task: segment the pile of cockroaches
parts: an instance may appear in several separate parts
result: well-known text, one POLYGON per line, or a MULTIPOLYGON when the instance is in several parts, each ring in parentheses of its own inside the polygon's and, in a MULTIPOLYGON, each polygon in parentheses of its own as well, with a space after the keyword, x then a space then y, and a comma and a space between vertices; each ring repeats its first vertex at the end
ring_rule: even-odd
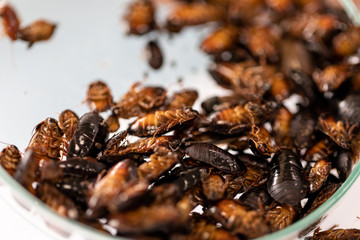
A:
MULTIPOLYGON (((198 111, 191 109, 198 96, 196 89, 186 89, 170 94, 161 86, 145 86, 137 83, 115 103, 108 85, 101 81, 93 82, 89 87, 86 100, 91 111, 80 117, 70 110, 63 111, 58 120, 49 118, 38 124, 23 158, 15 146, 6 147, 1 154, 1 164, 18 182, 60 214, 116 235, 139 239, 246 239, 259 237, 284 228, 312 212, 336 192, 349 175, 353 165, 359 157, 360 87, 359 57, 357 53, 360 46, 360 28, 354 27, 336 1, 300 0, 197 0, 191 1, 176 1, 163 29, 172 33, 179 32, 184 27, 212 22, 217 29, 202 42, 200 49, 214 58, 208 72, 220 86, 232 90, 229 96, 214 96, 203 101, 198 111), (136 118, 124 131, 119 131, 119 119, 136 118), (289 110, 288 100, 296 95, 298 100, 296 109, 289 110), (105 112, 112 113, 105 119, 98 113, 105 112)), ((125 18, 129 27, 129 34, 141 35, 161 28, 155 17, 157 1, 138 0, 131 3, 125 18)), ((359 230, 337 230, 317 231, 312 239, 359 236, 359 230)), ((149 45, 150 53, 150 65, 157 69, 161 67, 163 53, 153 40, 149 45)))

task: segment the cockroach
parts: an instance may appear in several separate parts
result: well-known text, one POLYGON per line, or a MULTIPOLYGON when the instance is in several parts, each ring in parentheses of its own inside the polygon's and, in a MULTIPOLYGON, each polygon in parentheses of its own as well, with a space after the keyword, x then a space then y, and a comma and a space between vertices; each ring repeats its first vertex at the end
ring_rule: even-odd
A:
POLYGON ((269 171, 270 170, 259 167, 255 167, 254 165, 246 164, 247 170, 244 174, 243 177, 243 181, 241 185, 242 185, 239 193, 248 191, 250 188, 255 187, 264 183, 267 181, 268 181, 268 173, 269 171))
POLYGON ((184 108, 175 110, 169 110, 163 111, 159 110, 139 118, 132 123, 130 125, 128 129, 129 134, 132 134, 140 137, 153 136, 157 136, 166 132, 168 132, 179 126, 183 125, 192 121, 198 116, 198 112, 188 107, 184 108))
POLYGON ((258 16, 264 9, 264 1, 262 0, 243 0, 245 1, 230 0, 230 2, 227 15, 230 21, 235 24, 246 23, 250 23, 254 17, 258 16))
POLYGON ((73 200, 76 203, 85 208, 87 207, 87 198, 89 189, 92 183, 91 181, 77 178, 66 178, 59 181, 55 184, 56 188, 62 193, 73 200))
POLYGON ((335 53, 340 56, 345 57, 355 54, 360 46, 360 36, 359 38, 360 32, 360 28, 356 27, 350 27, 349 29, 342 32, 335 36, 332 40, 332 46, 335 53))
POLYGON ((111 108, 113 102, 113 98, 111 92, 109 88, 105 82, 101 80, 98 80, 91 83, 88 88, 86 101, 91 112, 92 111, 99 112, 103 112, 111 108))
POLYGON ((308 209, 305 214, 305 216, 308 215, 316 209, 330 198, 338 189, 341 185, 342 184, 338 184, 334 183, 333 184, 329 184, 320 190, 320 191, 316 196, 313 201, 307 201, 310 203, 305 205, 304 210, 308 209), (309 209, 306 205, 310 205, 309 209))
POLYGON ((271 94, 276 100, 281 101, 282 101, 289 97, 291 93, 290 85, 288 81, 286 79, 283 74, 279 73, 277 74, 276 74, 272 77, 271 84, 270 92, 271 94))
POLYGON ((300 109, 300 111, 296 114, 293 117, 290 124, 290 136, 293 138, 294 144, 297 148, 301 149, 309 147, 314 140, 315 136, 314 135, 316 123, 316 120, 313 113, 308 110, 309 109, 303 108, 305 109, 300 109))
POLYGON ((332 160, 332 166, 335 167, 338 173, 340 182, 343 182, 348 178, 351 172, 353 166, 354 160, 352 154, 346 151, 339 151, 337 156, 332 160))
POLYGON ((76 157, 87 157, 85 156, 95 157, 105 146, 105 142, 107 138, 108 134, 108 128, 102 117, 98 114, 94 112, 90 112, 85 114, 80 118, 75 131, 72 139, 67 150, 67 158, 76 157))
POLYGON ((111 116, 110 114, 106 120, 106 123, 108 127, 109 132, 112 133, 116 132, 120 127, 120 123, 118 118, 117 115, 113 114, 111 114, 111 116))
POLYGON ((332 139, 336 144, 345 149, 349 149, 350 147, 351 137, 352 139, 353 135, 354 130, 357 126, 357 124, 350 126, 349 125, 348 121, 346 121, 336 120, 332 115, 326 114, 321 114, 318 119, 320 130, 332 139))
POLYGON ((35 132, 30 141, 27 149, 32 149, 35 154, 40 155, 46 158, 50 158, 59 159, 60 157, 60 152, 62 149, 62 139, 63 133, 61 129, 58 124, 58 121, 52 118, 47 118, 47 119, 38 124, 35 128, 35 132))
POLYGON ((146 46, 146 55, 148 64, 154 69, 156 70, 160 68, 163 64, 164 59, 163 54, 158 42, 154 40, 152 40, 148 42, 146 46))
POLYGON ((270 133, 263 127, 259 127, 255 125, 253 125, 249 134, 249 146, 255 156, 267 158, 271 156, 272 152, 273 153, 277 150, 275 146, 273 146, 272 139, 270 133))
POLYGON ((239 161, 243 162, 245 165, 249 165, 256 168, 260 168, 266 171, 270 170, 269 169, 269 162, 264 158, 255 156, 251 154, 243 153, 239 153, 241 154, 236 155, 239 161))
POLYGON ((76 113, 71 110, 67 109, 63 111, 62 111, 59 116, 59 126, 63 132, 68 142, 71 140, 74 134, 79 118, 76 113))
POLYGON ((85 178, 96 178, 100 173, 106 169, 106 167, 103 163, 96 161, 96 159, 89 157, 72 157, 74 158, 69 158, 64 161, 58 162, 57 165, 62 171, 65 177, 80 178, 84 179, 85 178))
POLYGON ((175 28, 181 28, 185 26, 190 26, 202 24, 220 19, 223 13, 220 9, 212 5, 198 2, 193 2, 195 3, 181 4, 177 5, 167 17, 167 23, 168 27, 175 28))
POLYGON ((146 114, 161 106, 165 102, 166 98, 166 92, 165 88, 148 86, 149 87, 140 87, 140 83, 136 83, 131 86, 129 93, 127 93, 118 101, 112 111, 119 117, 124 118, 130 118, 136 116, 141 116, 146 114))
POLYGON ((117 133, 115 133, 108 141, 107 139, 105 150, 104 148, 103 154, 105 155, 113 153, 115 153, 122 147, 126 144, 127 144, 127 131, 125 130, 126 131, 121 131, 117 133))
POLYGON ((289 206, 282 204, 280 204, 266 211, 265 215, 265 219, 268 224, 273 232, 276 231, 283 229, 288 226, 292 224, 297 218, 299 214, 296 210, 294 206, 289 206))
POLYGON ((14 176, 16 170, 21 158, 22 158, 21 154, 18 148, 14 145, 9 145, 2 150, 0 154, 0 163, 3 168, 12 176, 14 176))
POLYGON ((128 34, 141 35, 145 34, 151 31, 156 28, 155 15, 155 8, 151 0, 137 0, 132 2, 129 6, 126 14, 124 18, 128 25, 128 34))
POLYGON ((233 94, 235 95, 226 96, 218 97, 220 96, 211 97, 205 100, 201 103, 201 106, 205 113, 208 114, 212 113, 216 111, 220 111, 225 109, 232 108, 238 105, 244 105, 247 101, 246 99, 238 95, 233 94))
POLYGON ((333 154, 336 149, 336 144, 327 138, 323 138, 313 144, 313 146, 309 147, 306 151, 304 155, 304 160, 310 162, 316 162, 322 159, 327 159, 333 154))
POLYGON ((291 123, 293 118, 293 114, 284 106, 281 106, 278 110, 274 118, 272 125, 272 133, 277 146, 281 146, 290 147, 293 145, 293 141, 290 135, 291 129, 291 123))
POLYGON ((248 207, 253 210, 263 210, 269 207, 273 201, 272 197, 271 197, 267 191, 267 190, 266 186, 262 185, 258 185, 260 186, 253 187, 248 190, 241 195, 239 199, 240 203, 248 207))
POLYGON ((216 201, 220 200, 224 198, 225 191, 228 185, 228 181, 218 174, 214 173, 210 174, 208 178, 202 180, 201 183, 202 188, 202 192, 206 199, 210 201, 216 201))
POLYGON ((313 78, 320 92, 335 91, 339 88, 342 83, 350 76, 350 65, 340 64, 333 65, 330 65, 326 67, 321 71, 315 71, 313 74, 313 78))
POLYGON ((185 171, 181 172, 180 172, 178 177, 173 181, 172 180, 172 184, 177 185, 180 190, 184 192, 188 190, 202 180, 208 178, 209 174, 209 170, 204 168, 198 167, 185 171))
POLYGON ((337 110, 337 114, 340 118, 348 121, 350 125, 357 124, 360 122, 360 95, 356 94, 349 94, 343 99, 335 102, 336 110, 337 110))
POLYGON ((303 173, 303 168, 300 161, 299 157, 295 153, 288 149, 282 149, 276 152, 271 162, 271 169, 269 174, 269 178, 267 184, 267 188, 269 193, 277 202, 291 206, 298 204, 305 196, 307 191, 307 184, 304 178, 303 173))
POLYGON ((13 7, 8 4, 3 2, 4 3, 0 3, 0 16, 2 19, 2 23, 5 34, 13 41, 17 40, 18 38, 18 34, 20 26, 20 21, 13 7))
POLYGON ((309 185, 309 193, 313 193, 319 190, 326 181, 331 169, 331 162, 327 162, 326 160, 322 159, 318 161, 317 161, 315 165, 311 169, 308 177, 309 185))
POLYGON ((320 228, 317 228, 314 232, 312 237, 307 237, 304 239, 309 240, 325 240, 330 239, 334 240, 349 239, 360 239, 360 230, 358 229, 343 229, 337 228, 335 229, 336 226, 334 226, 334 227, 324 231, 320 231, 320 228))
POLYGON ((18 38, 24 41, 29 42, 28 46, 29 48, 36 42, 41 41, 45 41, 51 38, 56 28, 56 24, 51 23, 45 20, 36 20, 29 25, 25 27, 21 27, 18 32, 18 38))
POLYGON ((25 153, 23 157, 20 161, 14 174, 14 179, 31 193, 35 195, 35 189, 33 185, 32 184, 37 180, 38 176, 37 172, 38 168, 39 162, 38 156, 35 155, 32 149, 28 149, 25 153))
POLYGON ((244 150, 249 148, 248 137, 249 136, 242 136, 230 142, 229 143, 227 146, 228 149, 240 152, 244 151, 244 150))
POLYGON ((228 230, 233 234, 240 234, 245 236, 248 238, 254 238, 262 236, 270 232, 270 230, 264 219, 262 211, 249 210, 234 200, 222 200, 214 207, 210 209, 211 212, 214 218, 218 221, 228 230))
POLYGON ((201 50, 208 54, 219 54, 227 50, 234 48, 237 41, 238 32, 237 28, 231 25, 226 25, 228 26, 223 26, 216 30, 203 40, 200 46, 201 50))
POLYGON ((185 148, 185 153, 192 158, 198 161, 203 162, 212 166, 218 169, 227 173, 238 174, 245 173, 246 169, 245 165, 237 160, 237 158, 228 152, 220 148, 215 145, 208 143, 195 143, 185 148))
POLYGON ((68 197, 63 194, 59 191, 53 186, 48 183, 40 183, 38 187, 36 189, 36 196, 40 199, 47 205, 55 211, 60 215, 71 218, 72 219, 76 219, 78 218, 80 214, 74 202, 68 197))
POLYGON ((166 105, 166 109, 179 109, 187 107, 192 107, 194 103, 197 99, 198 97, 198 93, 196 90, 192 89, 184 89, 183 91, 177 92, 174 93, 169 101, 169 103, 170 104, 166 105))

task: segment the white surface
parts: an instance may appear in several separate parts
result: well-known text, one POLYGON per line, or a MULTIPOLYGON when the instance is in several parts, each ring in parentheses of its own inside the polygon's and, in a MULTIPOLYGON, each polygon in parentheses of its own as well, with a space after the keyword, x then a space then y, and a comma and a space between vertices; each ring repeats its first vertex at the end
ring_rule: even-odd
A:
MULTIPOLYGON (((79 0, 75 1, 39 0, 12 0, 13 4, 25 25, 40 17, 58 23, 58 27, 53 37, 50 41, 42 43, 35 43, 31 49, 27 49, 27 44, 21 41, 12 43, 6 38, 0 39, 0 108, 2 112, 0 120, 0 141, 17 145, 21 150, 25 150, 35 125, 48 117, 57 118, 59 113, 66 108, 70 108, 81 115, 87 111, 87 107, 81 103, 86 96, 86 90, 89 83, 99 78, 105 80, 109 85, 116 100, 125 92, 134 81, 143 80, 144 72, 150 70, 141 55, 146 41, 153 35, 145 36, 140 38, 124 36, 124 29, 121 23, 122 10, 127 1, 105 0, 79 0)), ((187 85, 197 85, 201 97, 205 95, 211 95, 211 91, 215 91, 215 83, 211 80, 207 81, 208 77, 204 67, 208 60, 206 56, 196 51, 199 41, 199 35, 203 35, 205 31, 201 28, 195 28, 191 30, 185 30, 182 36, 170 39, 166 36, 160 36, 159 41, 164 50, 166 61, 165 65, 159 72, 149 72, 149 83, 157 83, 175 90, 180 85, 176 83, 179 77, 183 77, 187 85), (170 65, 176 59, 176 66, 170 65)), ((5 190, 0 192, 0 223, 2 236, 8 236, 12 239, 45 239, 63 239, 45 226, 43 222, 32 213, 28 213, 20 208, 12 199, 9 193, 5 190)), ((339 207, 327 220, 325 229, 339 223, 341 227, 360 227, 360 221, 355 217, 360 216, 360 207, 357 202, 360 197, 360 180, 358 180, 339 207)))

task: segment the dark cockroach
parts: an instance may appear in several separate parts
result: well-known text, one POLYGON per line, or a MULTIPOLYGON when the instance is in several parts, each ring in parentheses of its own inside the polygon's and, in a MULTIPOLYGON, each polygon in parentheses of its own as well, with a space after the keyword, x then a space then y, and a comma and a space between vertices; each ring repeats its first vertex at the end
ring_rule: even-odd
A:
POLYGON ((347 65, 343 64, 339 64, 335 65, 330 65, 326 67, 321 71, 315 71, 313 74, 313 78, 320 92, 335 91, 339 88, 342 83, 350 76, 349 68, 351 68, 347 65))
POLYGON ((260 27, 257 26, 253 27, 244 28, 241 32, 239 37, 241 42, 249 49, 252 55, 260 59, 260 61, 265 62, 266 59, 273 61, 275 61, 279 58, 278 47, 280 39, 279 33, 273 29, 269 27, 260 27))
POLYGON ((248 207, 253 210, 261 210, 265 209, 269 207, 273 201, 272 197, 271 197, 267 191, 266 186, 262 185, 259 185, 248 190, 240 196, 239 201, 244 205, 248 207))
POLYGON ((299 157, 295 153, 288 149, 282 149, 277 152, 272 159, 271 164, 271 168, 267 184, 268 192, 277 202, 291 206, 298 204, 306 195, 307 185, 303 175, 303 168, 300 161, 299 157))
POLYGON ((246 99, 238 95, 233 94, 235 95, 226 96, 218 97, 220 96, 211 97, 203 101, 201 104, 202 109, 204 110, 207 115, 216 111, 219 111, 237 106, 238 105, 244 105, 247 101, 246 99))
POLYGON ((131 123, 128 130, 129 134, 137 135, 141 137, 150 136, 157 136, 166 132, 168 132, 184 124, 192 121, 198 116, 198 112, 188 107, 183 109, 171 110, 163 111, 159 110, 153 113, 148 114, 143 117, 137 119, 135 122, 131 123))
POLYGON ((198 167, 186 171, 180 172, 178 177, 173 181, 171 183, 175 185, 183 192, 188 190, 195 185, 200 181, 203 179, 206 179, 209 175, 209 170, 204 168, 198 167))
POLYGON ((268 169, 266 169, 259 167, 255 167, 254 165, 246 164, 247 170, 244 174, 243 177, 243 182, 241 183, 241 187, 239 192, 237 193, 249 191, 250 188, 258 186, 264 183, 268 180, 268 169))
POLYGON ((101 80, 98 80, 93 82, 89 85, 87 93, 87 98, 84 100, 87 102, 88 106, 91 111, 102 112, 107 110, 111 107, 113 102, 113 98, 110 90, 106 83, 101 80))
POLYGON ((195 143, 185 148, 185 153, 195 160, 200 161, 213 166, 218 169, 225 172, 235 174, 240 174, 245 172, 246 168, 244 164, 240 162, 238 162, 236 157, 224 150, 212 144, 208 143, 195 143))
POLYGON ((22 156, 18 148, 14 145, 9 145, 2 150, 0 154, 0 163, 3 168, 12 176, 13 176, 16 170, 22 156))
POLYGON ((60 158, 60 152, 62 149, 62 139, 63 133, 58 124, 57 120, 51 118, 47 118, 47 119, 38 124, 35 129, 35 133, 32 137, 27 148, 28 149, 32 149, 35 154, 43 156, 47 158, 51 158, 58 159, 60 158))
POLYGON ((248 140, 248 136, 242 136, 230 142, 229 143, 227 146, 228 149, 240 152, 245 151, 243 150, 248 149, 249 145, 248 140))
POLYGON ((65 195, 72 199, 75 203, 79 204, 80 206, 87 207, 87 198, 89 189, 92 183, 88 180, 85 180, 77 178, 66 178, 57 182, 55 185, 57 189, 65 195))
POLYGON ((354 161, 352 154, 346 151, 339 151, 337 156, 335 157, 334 158, 332 162, 333 167, 335 167, 338 173, 340 182, 343 182, 348 178, 351 172, 354 161))
POLYGON ((68 197, 63 194, 59 191, 53 186, 47 183, 41 183, 36 189, 36 196, 40 199, 47 205, 55 211, 60 215, 74 219, 78 218, 80 214, 74 202, 68 197))
POLYGON ((153 4, 152 1, 148 0, 136 0, 130 4, 128 8, 127 13, 124 18, 128 25, 128 34, 142 35, 147 33, 151 31, 156 27, 155 18, 155 9, 153 4))
POLYGON ((134 83, 131 87, 128 93, 121 97, 114 107, 113 111, 118 117, 125 118, 130 118, 135 116, 139 116, 138 117, 150 112, 159 107, 165 102, 166 98, 166 89, 159 87, 154 87, 150 86, 146 87, 140 87, 140 83, 134 83))
POLYGON ((358 229, 341 229, 337 228, 335 229, 336 226, 334 226, 334 227, 324 231, 320 231, 320 228, 317 228, 314 232, 313 236, 311 237, 307 237, 304 239, 309 240, 328 240, 333 239, 331 240, 351 239, 360 239, 360 230, 358 229))
POLYGON ((169 101, 169 104, 165 107, 168 109, 178 109, 186 107, 192 107, 194 103, 197 99, 198 97, 198 93, 196 90, 192 89, 184 89, 183 91, 177 92, 174 93, 169 101))
POLYGON ((20 20, 19 20, 15 11, 9 4, 5 3, 1 3, 0 6, 0 16, 2 19, 2 23, 5 34, 13 41, 15 41, 18 37, 18 33, 20 26, 20 20))
POLYGON ((335 53, 340 56, 344 57, 349 56, 356 53, 358 49, 360 46, 360 36, 359 38, 360 33, 360 29, 357 27, 350 27, 349 29, 336 35, 332 40, 332 45, 335 53))
POLYGON ((99 114, 95 113, 86 113, 80 118, 74 134, 73 138, 70 142, 67 152, 69 158, 74 157, 87 157, 85 156, 95 157, 105 146, 105 142, 108 135, 108 129, 106 124, 103 119, 99 114))
POLYGON ((304 210, 308 209, 305 214, 305 216, 311 213, 312 212, 325 202, 337 191, 341 184, 338 184, 334 183, 326 186, 317 194, 313 201, 311 200, 307 201, 310 203, 305 205, 304 210), (309 209, 306 205, 310 205, 309 209))
POLYGON ((348 121, 350 125, 357 124, 360 122, 360 95, 358 94, 349 94, 343 99, 335 102, 337 113, 340 118, 348 121))
POLYGON ((321 158, 311 169, 308 177, 309 185, 309 193, 313 193, 319 190, 326 181, 331 169, 331 162, 327 162, 326 160, 322 159, 321 158))
POLYGON ((87 178, 96 178, 102 171, 106 169, 106 166, 100 162, 98 162, 94 159, 90 157, 86 157, 82 158, 78 157, 74 157, 72 158, 68 158, 67 160, 63 161, 57 163, 57 166, 62 170, 63 174, 65 177, 82 178, 82 179, 87 178))
POLYGON ((268 226, 264 220, 263 213, 260 211, 249 210, 245 207, 237 202, 233 200, 222 200, 214 207, 210 209, 211 212, 215 219, 221 223, 224 227, 234 234, 240 234, 245 236, 248 238, 254 238, 262 236, 268 233, 270 230, 268 226))
POLYGON ((117 131, 120 127, 120 123, 118 118, 117 115, 113 114, 111 114, 111 116, 110 114, 106 120, 106 123, 108 127, 110 133, 113 133, 117 131))
POLYGON ((36 20, 29 25, 25 27, 20 28, 18 32, 18 38, 27 42, 29 42, 29 47, 30 47, 36 42, 41 41, 45 41, 51 38, 56 28, 56 24, 54 24, 44 20, 36 20))
POLYGON ((224 198, 226 187, 227 189, 228 184, 227 180, 222 177, 220 174, 211 173, 208 178, 202 180, 201 184, 202 188, 202 192, 206 199, 210 201, 216 201, 220 200, 224 198))
MULTIPOLYGON (((244 192, 243 187, 243 186, 245 179, 243 176, 238 176, 232 175, 228 174, 230 175, 225 175, 225 178, 228 183, 228 185, 225 192, 225 199, 234 199, 235 196, 239 193, 244 192)), ((246 174, 249 170, 247 170, 246 174)))
POLYGON ((112 153, 115 153, 123 146, 127 143, 127 131, 125 130, 126 131, 121 131, 117 133, 116 133, 106 142, 106 146, 103 152, 104 156, 105 155, 112 153))
POLYGON ((25 152, 24 156, 20 161, 14 174, 14 179, 18 182, 30 192, 35 195, 35 189, 33 185, 32 184, 37 180, 38 176, 37 172, 38 168, 39 162, 38 156, 35 156, 34 152, 30 149, 25 152))
POLYGON ((239 159, 239 161, 243 162, 244 164, 252 166, 256 168, 260 168, 266 171, 270 170, 269 169, 269 163, 266 159, 249 154, 245 153, 241 153, 235 156, 239 159))
POLYGON ((238 30, 237 28, 231 25, 226 25, 228 26, 223 26, 216 30, 203 40, 200 46, 201 50, 208 54, 219 54, 227 50, 229 50, 233 48, 237 42, 238 30))
POLYGON ((290 135, 292 118, 293 118, 293 114, 285 107, 283 106, 278 109, 278 110, 274 118, 272 125, 272 133, 274 137, 275 143, 276 141, 277 146, 285 146, 290 147, 293 145, 293 141, 290 135))
POLYGON ((346 121, 336 120, 333 116, 326 114, 321 114, 318 119, 320 130, 327 135, 337 144, 341 147, 345 149, 349 149, 350 147, 351 138, 353 137, 353 132, 356 127, 357 127, 357 123, 351 126, 350 127, 348 122, 346 121))
POLYGON ((271 136, 269 132, 263 127, 258 127, 255 125, 253 125, 249 134, 249 146, 252 151, 256 156, 261 157, 267 158, 271 156, 271 154, 275 152, 277 148, 273 145, 271 136))
POLYGON ((303 96, 305 99, 304 105, 318 104, 321 103, 321 95, 314 82, 311 77, 301 70, 297 69, 292 69, 288 74, 290 79, 292 83, 296 88, 296 92, 303 96))
POLYGON ((327 159, 333 154, 336 149, 336 144, 327 138, 323 138, 325 139, 321 139, 312 146, 307 149, 304 156, 304 160, 310 162, 316 162, 322 159, 327 159))
POLYGON ((149 41, 146 46, 146 55, 148 64, 154 69, 158 69, 161 68, 162 65, 164 60, 163 54, 159 45, 157 41, 152 41, 149 41))
POLYGON ((154 180, 161 176, 164 173, 172 168, 183 156, 183 154, 179 152, 170 152, 164 151, 166 152, 157 151, 157 152, 151 155, 150 157, 150 161, 146 162, 142 164, 138 167, 138 174, 140 179, 144 178, 148 180, 154 180))
POLYGON ((59 116, 59 126, 63 132, 67 141, 70 142, 74 134, 79 118, 76 113, 71 110, 67 109, 67 110, 62 111, 59 116))
POLYGON ((205 4, 198 2, 193 2, 195 3, 181 4, 177 5, 170 13, 167 18, 167 23, 168 27, 174 28, 181 28, 185 26, 190 26, 202 24, 209 22, 218 20, 221 17, 222 13, 221 9, 209 4, 205 4))
POLYGON ((299 214, 293 206, 289 206, 282 204, 274 207, 266 211, 265 215, 265 219, 266 221, 269 225, 272 231, 277 231, 283 229, 288 226, 292 224, 297 218, 299 214))
POLYGON ((290 128, 290 136, 293 138, 294 144, 297 148, 301 149, 309 147, 314 139, 314 133, 316 124, 316 120, 312 112, 311 112, 307 109, 302 109, 295 115, 294 115, 291 121, 290 128))

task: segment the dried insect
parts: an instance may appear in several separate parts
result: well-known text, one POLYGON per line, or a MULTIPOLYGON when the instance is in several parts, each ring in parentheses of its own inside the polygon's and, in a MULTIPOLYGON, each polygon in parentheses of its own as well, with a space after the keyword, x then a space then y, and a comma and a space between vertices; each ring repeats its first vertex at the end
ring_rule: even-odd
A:
POLYGON ((186 107, 192 107, 194 103, 197 99, 198 98, 198 94, 196 90, 190 89, 185 89, 181 91, 174 93, 169 101, 169 103, 166 107, 166 109, 178 109, 186 107))
POLYGON ((329 157, 334 153, 336 145, 332 141, 330 142, 328 138, 324 138, 313 144, 313 146, 309 147, 306 151, 304 156, 304 160, 310 162, 316 162, 322 159, 326 159, 329 157))
POLYGON ((278 147, 279 146, 285 146, 290 147, 293 145, 293 141, 290 135, 292 118, 293 118, 293 114, 285 107, 283 106, 278 109, 278 110, 274 118, 274 121, 272 125, 272 134, 274 135, 274 139, 278 147))
POLYGON ((266 221, 269 225, 272 231, 277 231, 283 229, 291 224, 295 221, 298 216, 298 212, 294 209, 296 208, 292 206, 283 205, 282 203, 282 205, 278 205, 273 208, 266 211, 265 218, 266 221))
POLYGON ((352 154, 346 151, 340 151, 337 156, 333 159, 332 163, 333 167, 335 167, 338 173, 340 182, 344 182, 347 179, 351 172, 354 160, 352 154))
POLYGON ((326 160, 322 159, 321 158, 311 169, 308 177, 309 185, 309 190, 312 194, 313 193, 319 190, 325 182, 326 181, 331 169, 331 162, 327 162, 326 160))
POLYGON ((16 170, 22 156, 18 148, 14 145, 9 145, 2 150, 0 154, 0 163, 3 168, 13 177, 16 170))
POLYGON ((273 200, 267 191, 266 186, 262 185, 258 185, 260 186, 253 187, 248 190, 240 196, 239 201, 244 205, 248 207, 253 210, 262 210, 269 207, 273 201, 273 200))
POLYGON ((288 82, 285 78, 283 74, 279 73, 274 75, 271 81, 271 88, 270 90, 271 94, 276 100, 281 101, 282 101, 289 97, 291 92, 290 88, 290 84, 288 82))
POLYGON ((219 221, 224 227, 234 234, 240 234, 245 236, 248 238, 254 238, 262 236, 271 231, 265 222, 263 217, 263 213, 259 211, 249 210, 237 202, 233 200, 221 200, 214 208, 210 209, 215 219, 219 221))
POLYGON ((209 4, 205 4, 198 2, 193 2, 195 3, 181 4, 177 5, 173 10, 167 17, 167 23, 168 27, 173 28, 181 28, 185 26, 189 26, 203 24, 209 22, 218 20, 222 14, 221 9, 209 4))
POLYGON ((18 38, 25 41, 29 42, 28 48, 29 47, 30 47, 36 42, 41 41, 45 41, 51 38, 56 28, 56 24, 54 24, 44 20, 38 20, 33 22, 29 25, 25 27, 20 28, 18 32, 18 38))
POLYGON ((314 117, 312 112, 309 111, 309 109, 302 109, 294 116, 293 116, 290 127, 290 135, 293 139, 294 143, 297 148, 301 149, 309 147, 311 143, 314 138, 314 134, 316 122, 315 117, 314 117))
POLYGON ((360 28, 351 26, 348 30, 347 30, 336 35, 332 40, 333 49, 337 55, 345 57, 350 55, 355 54, 360 46, 360 36, 359 38, 360 32, 360 28))
POLYGON ((244 23, 248 23, 250 22, 263 11, 264 7, 264 1, 262 0, 246 0, 242 1, 234 0, 230 0, 230 2, 227 15, 231 22, 236 23, 234 24, 244 23))
POLYGON ((157 41, 149 41, 146 46, 146 53, 148 64, 154 69, 160 69, 163 63, 163 54, 159 45, 157 41))
POLYGON ((253 125, 249 134, 249 146, 253 153, 257 156, 266 158, 271 156, 271 154, 275 152, 278 148, 274 146, 273 147, 272 140, 270 133, 263 127, 258 127, 255 125, 253 125))
POLYGON ((249 165, 253 167, 262 169, 266 171, 270 170, 269 169, 269 164, 267 160, 261 157, 259 157, 249 154, 245 153, 241 153, 235 156, 239 159, 239 161, 243 162, 244 164, 249 165))
POLYGON ((137 119, 137 120, 130 124, 128 131, 130 135, 131 134, 136 135, 140 137, 153 136, 157 136, 166 132, 168 132, 179 126, 183 125, 192 121, 198 116, 198 112, 188 107, 182 109, 162 111, 160 110, 156 111, 153 113, 148 114, 143 117, 137 119))
POLYGON ((135 1, 134 1, 129 5, 127 13, 124 18, 126 21, 128 25, 128 34, 142 35, 147 33, 151 31, 156 27, 155 18, 155 9, 151 0, 137 0, 135 1))
POLYGON ((120 123, 118 118, 117 115, 113 114, 112 114, 106 119, 106 123, 108 127, 109 132, 112 133, 116 132, 120 127, 120 123))
POLYGON ((2 23, 5 34, 13 41, 15 41, 18 37, 18 33, 20 26, 20 20, 19 20, 15 11, 9 4, 2 2, 4 3, 0 3, 0 16, 2 19, 2 23))
POLYGON ((185 153, 195 160, 203 162, 213 166, 218 169, 225 172, 235 174, 240 174, 245 172, 247 167, 242 163, 237 161, 237 158, 226 151, 220 148, 215 145, 208 143, 195 143, 185 148, 185 153))
POLYGON ((320 231, 320 228, 317 228, 314 232, 313 236, 311 237, 307 237, 304 239, 309 240, 322 240, 331 239, 335 240, 348 239, 359 239, 360 237, 360 230, 358 229, 333 229, 336 227, 334 227, 330 229, 325 231, 320 231))
POLYGON ((37 177, 37 172, 39 164, 39 160, 35 155, 31 148, 25 152, 24 156, 20 161, 14 174, 14 179, 20 184, 27 189, 30 193, 35 194, 35 189, 33 185, 31 184, 36 181, 37 177))
POLYGON ((82 158, 78 157, 73 157, 75 158, 68 158, 67 160, 63 161, 57 163, 57 166, 62 170, 64 177, 80 178, 84 179, 85 178, 95 178, 102 172, 106 169, 106 166, 100 162, 98 162, 94 159, 90 157, 86 157, 82 158))
POLYGON ((226 25, 228 26, 223 26, 216 30, 203 40, 200 46, 201 50, 208 54, 218 54, 233 48, 237 42, 238 30, 237 28, 231 25, 226 25))
POLYGON ((291 206, 298 204, 306 195, 307 184, 303 176, 303 168, 300 161, 299 157, 295 153, 288 149, 282 149, 277 152, 272 159, 271 164, 272 166, 270 171, 269 178, 267 184, 268 192, 277 202, 291 206))
POLYGON ((259 186, 267 181, 268 181, 268 174, 269 170, 260 167, 256 167, 252 165, 246 164, 247 170, 244 174, 243 177, 243 183, 242 181, 241 186, 240 190, 242 190, 236 193, 238 193, 247 191, 253 187, 259 186))
POLYGON ((336 106, 337 114, 340 118, 345 120, 349 122, 350 125, 357 124, 359 123, 360 119, 360 96, 357 94, 349 94, 343 99, 338 101, 337 100, 335 104, 336 106))
POLYGON ((227 146, 228 149, 236 151, 241 152, 248 148, 249 146, 248 140, 248 136, 242 136, 230 142, 227 146))
POLYGON ((79 118, 76 113, 71 110, 67 109, 67 110, 62 111, 59 116, 59 126, 64 133, 66 140, 70 142, 74 134, 79 118))
POLYGON ((336 64, 338 65, 330 65, 326 67, 321 71, 315 71, 313 74, 313 78, 320 92, 333 91, 337 90, 350 74, 348 65, 340 64, 336 64))
POLYGON ((203 194, 206 198, 207 199, 211 201, 217 201, 223 199, 225 192, 226 189, 228 185, 228 181, 218 174, 210 174, 208 178, 202 180, 202 192, 203 194))
POLYGON ((88 181, 90 180, 85 180, 77 178, 65 178, 55 184, 55 187, 62 193, 73 200, 76 203, 83 207, 83 209, 87 208, 87 201, 88 191, 92 182, 88 181))
POLYGON ((67 157, 87 157, 85 156, 95 157, 105 146, 105 142, 108 135, 108 130, 103 118, 99 114, 95 113, 86 113, 80 118, 75 131, 72 139, 70 142, 67 152, 67 157))
POLYGON ((136 83, 131 86, 130 91, 123 96, 116 104, 113 111, 118 117, 124 118, 128 118, 136 116, 141 116, 149 112, 150 112, 159 107, 163 104, 166 98, 166 89, 159 87, 144 87, 140 88, 140 83, 136 83))
POLYGON ((91 111, 102 112, 108 110, 111 106, 113 102, 113 98, 110 90, 106 83, 100 80, 91 83, 89 86, 87 94, 87 98, 85 100, 88 104, 88 106, 91 111))
MULTIPOLYGON (((310 207, 307 211, 306 210, 305 216, 311 213, 326 201, 337 191, 340 186, 340 184, 339 184, 333 183, 335 184, 330 184, 323 188, 317 195, 313 201, 308 200, 310 207)), ((308 204, 305 205, 304 209, 307 209, 307 206, 308 204)))

